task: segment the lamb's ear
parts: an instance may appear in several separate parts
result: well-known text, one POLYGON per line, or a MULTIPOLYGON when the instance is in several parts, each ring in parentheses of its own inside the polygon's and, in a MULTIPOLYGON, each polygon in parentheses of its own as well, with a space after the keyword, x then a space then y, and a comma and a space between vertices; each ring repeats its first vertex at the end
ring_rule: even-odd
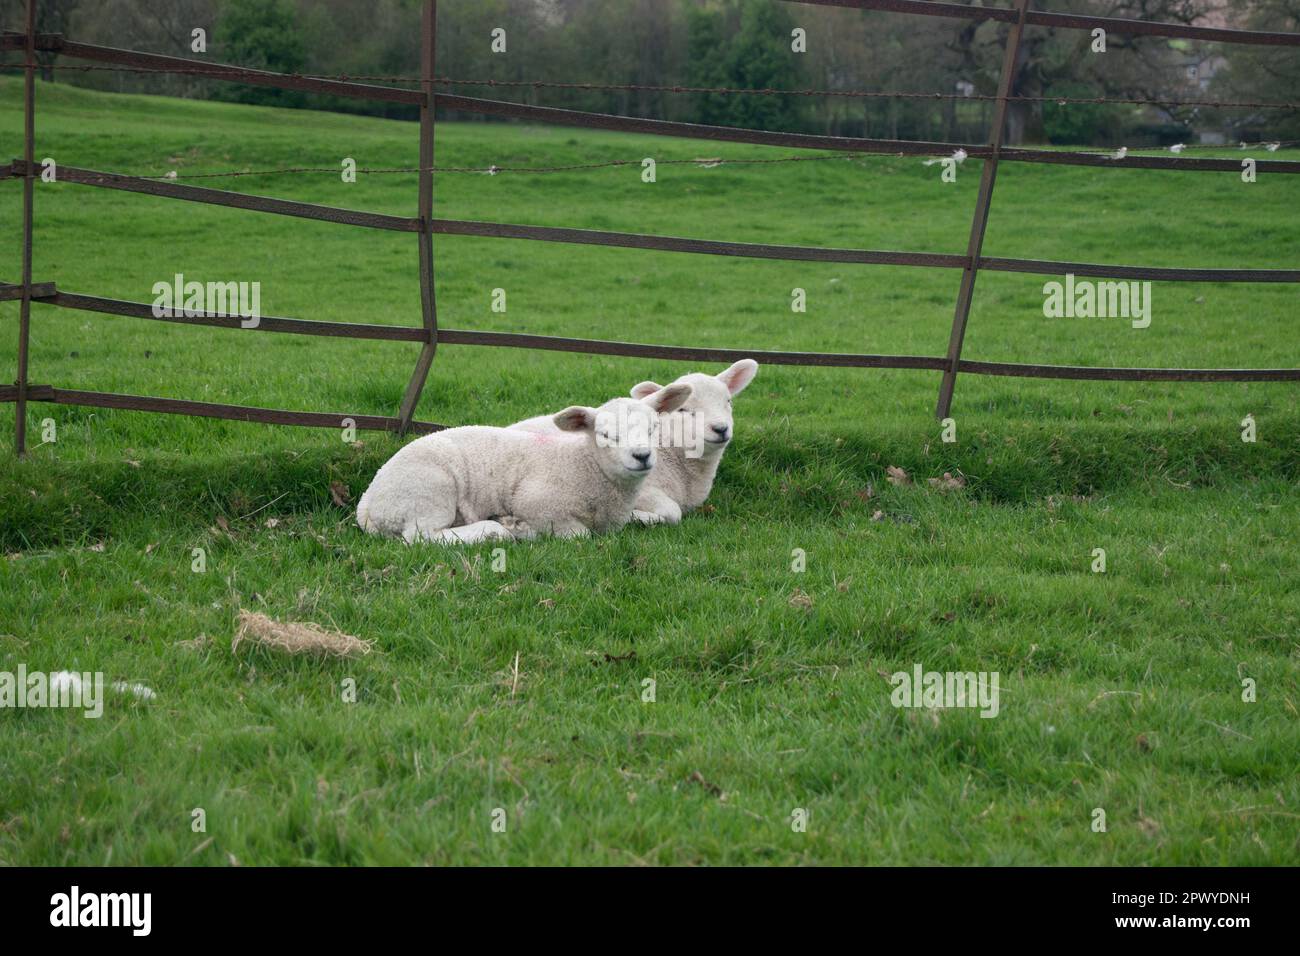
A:
POLYGON ((634 386, 631 390, 631 397, 638 399, 643 399, 660 390, 663 387, 652 381, 644 381, 634 386))
POLYGON ((659 413, 666 413, 674 411, 681 407, 692 394, 692 386, 686 383, 675 383, 657 391, 643 400, 647 404, 655 411, 659 413))
POLYGON ((595 420, 595 409, 581 406, 571 406, 553 415, 552 419, 557 428, 563 431, 575 432, 593 429, 595 420))
POLYGON ((716 376, 728 389, 731 395, 735 396, 745 389, 755 376, 758 368, 758 363, 751 359, 744 359, 737 362, 716 376))

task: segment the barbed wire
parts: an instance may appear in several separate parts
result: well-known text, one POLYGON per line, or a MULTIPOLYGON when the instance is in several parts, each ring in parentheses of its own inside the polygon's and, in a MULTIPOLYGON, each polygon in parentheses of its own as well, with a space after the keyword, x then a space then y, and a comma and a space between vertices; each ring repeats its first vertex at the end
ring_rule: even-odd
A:
MULTIPOLYGON (((341 175, 344 171, 364 175, 417 174, 423 171, 421 167, 361 167, 346 171, 341 167, 283 167, 264 169, 185 173, 174 170, 161 174, 101 173, 104 180, 144 179, 169 181, 309 174, 341 175)), ((961 163, 967 158, 964 150, 958 150, 956 154, 856 153, 752 159, 713 157, 655 160, 656 166, 692 166, 703 170, 724 166, 756 166, 797 163, 842 161, 873 158, 920 158, 927 155, 955 159, 961 163)), ((428 166, 430 173, 491 175, 504 174, 539 174, 593 171, 603 169, 644 165, 644 158, 549 166, 428 166)), ((1300 145, 1300 140, 1263 143, 1238 144, 1240 149, 1263 148, 1269 150, 1300 145)), ((1177 152, 1187 149, 1234 149, 1232 145, 1178 144, 1177 152)), ((1099 147, 1083 153, 1114 158, 1115 150, 1099 147)), ((1120 148, 1125 156, 1131 151, 1126 148, 1120 148)), ((1160 149, 1149 146, 1148 152, 1160 149)), ((1145 149, 1139 146, 1133 153, 1145 149)))
MULTIPOLYGON (((784 90, 767 88, 703 87, 676 85, 588 83, 533 80, 508 80, 435 77, 431 82, 445 86, 485 86, 490 88, 547 89, 593 92, 649 92, 681 94, 776 96, 974 101, 991 102, 999 99, 995 94, 821 89, 784 90)), ((1015 95, 1007 97, 1009 101, 1049 103, 1060 105, 1149 105, 1167 109, 1190 108, 1298 110, 1300 102, 1171 99, 1167 98, 1038 96, 1015 95)), ((161 67, 55 64, 42 64, 41 69, 81 72, 119 72, 148 74, 212 76, 238 82, 227 69, 188 67, 161 67)), ((347 74, 288 73, 282 75, 294 78, 346 82, 423 83, 422 77, 387 74, 347 74)), ((0 69, 24 69, 23 64, 0 63, 0 69)))
MULTIPOLYGON (((101 173, 105 179, 136 179, 169 180, 226 178, 296 174, 324 174, 339 175, 346 170, 341 167, 284 167, 270 169, 191 173, 181 173, 174 170, 164 174, 101 173)), ((428 167, 428 172, 491 175, 506 173, 558 173, 643 165, 644 159, 633 159, 551 166, 436 166, 428 167)), ((724 165, 763 165, 806 162, 839 161, 866 158, 882 155, 871 153, 839 153, 832 155, 799 156, 762 159, 732 159, 719 157, 655 160, 656 166, 693 166, 706 169, 724 165)), ((401 174, 418 174, 424 170, 417 167, 361 167, 346 171, 364 175, 401 174)))
POLYGON ((1300 144, 1300 141, 1277 141, 1270 140, 1247 143, 1243 141, 1237 143, 1211 144, 1206 143, 1194 144, 1175 144, 1164 147, 1134 147, 1133 151, 1150 150, 1172 151, 1176 154, 1185 150, 1214 149, 1218 150, 1241 149, 1264 149, 1270 151, 1275 151, 1279 148, 1287 148, 1300 144))
MULTIPOLYGON (((935 100, 969 100, 991 102, 999 100, 996 94, 926 92, 922 91, 875 91, 820 89, 782 90, 767 88, 697 87, 658 85, 572 83, 548 81, 510 81, 443 78, 435 78, 434 83, 450 85, 482 85, 492 87, 552 88, 585 91, 624 92, 655 92, 732 95, 791 96, 807 97, 828 96, 852 98, 885 98, 935 100)), ((1076 97, 1011 95, 1008 100, 1026 102, 1051 102, 1060 105, 1089 104, 1138 105, 1157 105, 1171 107, 1261 108, 1294 110, 1300 107, 1300 103, 1203 100, 1142 99, 1114 97, 1076 97)), ((398 78, 389 78, 388 82, 396 82, 398 78)))

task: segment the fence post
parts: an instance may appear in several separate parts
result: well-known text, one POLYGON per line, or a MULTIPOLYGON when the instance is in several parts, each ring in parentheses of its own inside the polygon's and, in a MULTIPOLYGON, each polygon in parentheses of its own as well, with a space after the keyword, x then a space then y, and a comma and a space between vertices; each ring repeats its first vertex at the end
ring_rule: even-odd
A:
POLYGON ((949 415, 973 293, 1003 138, 1008 100, 1014 80, 1016 62, 1029 0, 1015 0, 1019 18, 1012 26, 1007 39, 990 137, 991 153, 984 163, 967 249, 968 262, 963 270, 946 359, 948 364, 943 373, 935 416, 941 420, 949 415))
POLYGON ((437 330, 432 239, 433 195, 432 168, 434 164, 434 77, 436 30, 436 0, 425 0, 422 13, 421 38, 421 85, 424 96, 420 106, 419 185, 419 215, 421 226, 418 236, 420 263, 421 301, 424 327, 429 339, 423 346, 400 405, 399 416, 399 431, 405 434, 412 419, 434 357, 437 345, 437 330))
POLYGON ((34 132, 35 40, 36 0, 28 0, 26 19, 24 104, 24 146, 25 174, 23 178, 23 242, 21 276, 22 286, 18 343, 15 418, 15 453, 19 458, 26 454, 26 410, 28 390, 28 363, 32 278, 34 161, 34 132))

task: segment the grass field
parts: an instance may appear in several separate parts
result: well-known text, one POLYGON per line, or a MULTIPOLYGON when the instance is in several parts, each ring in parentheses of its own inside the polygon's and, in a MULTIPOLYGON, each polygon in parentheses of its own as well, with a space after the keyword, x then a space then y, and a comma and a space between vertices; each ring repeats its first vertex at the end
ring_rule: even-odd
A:
MULTIPOLYGON (((48 417, 58 433, 21 463, 0 455, 0 670, 94 671, 154 688, 149 703, 111 696, 100 721, 62 710, 0 710, 0 864, 808 863, 1294 864, 1300 857, 1300 689, 1297 684, 1300 415, 1294 384, 1078 384, 962 376, 956 387, 957 443, 944 444, 933 416, 937 374, 767 367, 736 403, 737 433, 708 507, 674 528, 632 529, 601 539, 510 544, 504 573, 491 570, 491 547, 412 548, 363 536, 329 488, 340 482, 354 501, 401 440, 372 432, 350 447, 334 432, 38 404, 29 409, 35 445, 48 417), (328 625, 375 641, 375 653, 354 662, 322 662, 230 647, 239 608, 328 625), (1000 672, 1001 713, 894 709, 888 675, 913 669, 1000 672), (966 488, 942 493, 925 480, 950 471, 966 488), (1246 414, 1258 421, 1258 442, 1240 440, 1246 414), (892 485, 886 467, 904 468, 916 483, 892 485), (206 549, 207 572, 191 571, 193 548, 206 549), (1258 701, 1242 702, 1242 679, 1256 681, 1258 701), (790 570, 794 548, 808 553, 805 573, 790 570), (806 833, 791 828, 796 807, 809 812, 806 833)), ((707 346, 943 354, 959 276, 950 271, 743 260, 441 236, 435 243, 441 325, 707 346), (791 314, 792 288, 808 290, 807 314, 791 314), (508 313, 490 311, 492 289, 507 289, 508 313)), ((951 185, 917 160, 887 158, 709 169, 663 166, 652 186, 632 167, 569 174, 438 177, 439 216, 799 244, 962 252, 979 174, 971 160, 951 185)), ((416 238, 60 184, 37 184, 34 278, 74 291, 140 301, 173 276, 261 281, 264 314, 415 326, 419 324, 416 238)), ((1006 164, 999 173, 986 254, 1156 265, 1296 267, 1300 180, 1006 164)), ((340 412, 394 414, 419 347, 171 325, 34 306, 30 377, 57 386, 340 412)), ((416 163, 413 124, 101 93, 40 85, 37 158, 126 173, 416 163)), ((1289 366, 1296 364, 1294 286, 1156 283, 1152 324, 1042 317, 1043 276, 981 275, 965 351, 973 359, 1114 365, 1289 366)), ((441 346, 417 415, 426 421, 501 424, 576 402, 596 404, 644 378, 671 379, 689 365, 501 349, 441 346)), ((556 165, 612 159, 779 156, 783 151, 546 128, 440 124, 439 165, 556 165)), ((329 174, 219 180, 213 186, 414 216, 415 176, 336 177, 329 174)), ((0 279, 19 277, 20 184, 0 182, 0 279)), ((21 83, 0 78, 0 157, 21 155, 21 83)), ((18 303, 1 303, 0 359, 14 380, 18 303)), ((13 434, 12 404, 0 406, 0 436, 13 434)))

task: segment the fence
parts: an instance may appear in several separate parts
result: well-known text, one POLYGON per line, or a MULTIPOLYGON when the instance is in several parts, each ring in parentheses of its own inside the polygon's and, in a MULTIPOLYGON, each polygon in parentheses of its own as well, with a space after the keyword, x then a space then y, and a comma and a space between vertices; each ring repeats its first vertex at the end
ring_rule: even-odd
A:
MULTIPOLYGON (((355 79, 280 74, 203 61, 78 43, 56 34, 35 33, 36 0, 28 0, 25 33, 0 36, 0 51, 24 52, 24 157, 0 168, 0 179, 21 178, 23 191, 23 242, 21 283, 0 283, 0 300, 19 300, 18 377, 14 386, 0 386, 0 401, 16 403, 16 451, 24 454, 27 401, 151 411, 267 423, 338 427, 348 418, 360 429, 427 432, 446 427, 412 418, 439 343, 509 347, 676 360, 728 362, 747 357, 788 365, 929 370, 942 373, 936 415, 948 416, 958 373, 1060 379, 1155 381, 1300 381, 1300 368, 1246 369, 1090 367, 971 361, 961 356, 978 271, 1164 281, 1300 282, 1300 270, 1167 268, 987 257, 981 249, 1000 161, 1188 171, 1241 171, 1240 160, 1172 156, 1114 156, 1102 153, 1003 147, 1003 130, 1016 61, 1026 25, 1264 45, 1300 46, 1300 34, 1264 32, 1032 11, 1024 0, 1011 7, 977 7, 925 0, 789 0, 822 5, 1005 23, 1010 25, 987 145, 840 137, 701 125, 558 109, 434 92, 436 0, 425 0, 422 15, 419 90, 373 85, 355 79), (28 381, 28 348, 32 302, 97 313, 232 328, 240 327, 239 315, 211 312, 195 317, 155 316, 151 305, 62 291, 51 282, 33 282, 32 261, 35 91, 36 51, 110 64, 105 69, 195 73, 235 82, 409 104, 419 107, 418 216, 410 218, 325 206, 72 167, 59 167, 59 181, 361 227, 416 233, 418 241, 422 326, 402 327, 263 317, 257 331, 421 343, 421 351, 394 417, 283 410, 68 389, 28 381), (965 255, 760 244, 504 223, 440 219, 433 216, 434 107, 458 111, 597 129, 850 153, 947 156, 959 149, 984 162, 965 255), (440 329, 437 322, 432 239, 435 234, 520 239, 751 258, 942 268, 962 271, 947 351, 943 357, 680 347, 501 332, 440 329)), ((1300 174, 1300 162, 1260 160, 1256 173, 1300 174)))

